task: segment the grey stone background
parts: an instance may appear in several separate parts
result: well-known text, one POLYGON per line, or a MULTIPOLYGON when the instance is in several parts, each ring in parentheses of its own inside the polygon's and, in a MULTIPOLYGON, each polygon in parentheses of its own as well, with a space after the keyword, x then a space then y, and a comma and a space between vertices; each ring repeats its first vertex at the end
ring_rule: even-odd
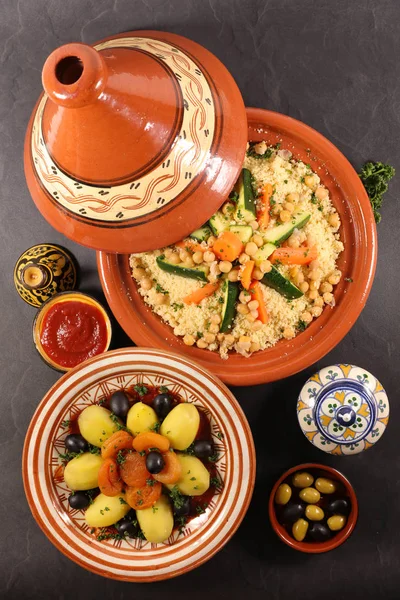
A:
MULTIPOLYGON (((348 336, 320 363, 291 378, 273 384, 234 390, 247 415, 254 433, 258 457, 257 482, 253 503, 238 533, 216 557, 196 571, 172 581, 146 585, 113 582, 85 571, 59 553, 47 540, 31 516, 22 488, 21 455, 25 432, 37 404, 58 375, 43 364, 33 348, 30 332, 35 311, 20 300, 13 289, 12 269, 20 253, 32 244, 47 241, 62 242, 75 253, 84 271, 81 289, 101 296, 93 252, 73 244, 51 229, 34 207, 25 184, 22 159, 24 133, 31 110, 41 90, 40 71, 46 56, 57 46, 70 41, 93 42, 108 35, 132 29, 161 29, 183 34, 206 46, 226 64, 238 83, 247 105, 267 108, 286 113, 311 125, 337 145, 357 168, 368 159, 387 161, 399 168, 400 98, 400 1, 391 0, 0 0, 0 220, 1 292, 0 495, 0 598, 12 600, 122 598, 229 599, 233 598, 299 600, 356 598, 393 600, 400 598, 400 476, 398 387, 399 341, 399 177, 392 183, 378 228, 380 249, 377 274, 368 305, 348 336), (366 454, 351 458, 333 458, 313 449, 298 429, 295 414, 295 400, 302 383, 315 369, 338 361, 352 362, 372 371, 384 383, 391 400, 391 421, 383 440, 366 454), (354 534, 344 546, 326 555, 308 556, 291 551, 274 536, 267 521, 267 499, 274 480, 286 468, 311 458, 338 467, 352 480, 358 494, 361 515, 354 534)), ((121 346, 131 344, 119 330, 114 345, 121 346)))

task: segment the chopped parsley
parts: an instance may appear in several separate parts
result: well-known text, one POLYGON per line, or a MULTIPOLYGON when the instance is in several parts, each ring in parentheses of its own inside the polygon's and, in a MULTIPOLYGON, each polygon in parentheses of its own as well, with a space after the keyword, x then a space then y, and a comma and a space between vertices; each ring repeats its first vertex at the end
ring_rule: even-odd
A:
POLYGON ((122 505, 126 505, 128 503, 121 497, 119 497, 120 504, 122 505))
POLYGON ((220 479, 217 477, 213 477, 211 478, 210 479, 210 485, 216 487, 216 488, 220 487, 221 483, 220 479))
POLYGON ((150 428, 150 430, 156 432, 154 433, 158 433, 160 429, 160 424, 159 422, 155 422, 150 428))
POLYGON ((255 150, 255 145, 257 144, 251 144, 248 149, 246 153, 248 157, 252 157, 258 159, 268 159, 272 156, 273 152, 273 148, 267 147, 266 151, 262 154, 258 154, 255 150))
POLYGON ((162 386, 159 387, 159 392, 162 393, 168 393, 169 391, 168 387, 162 385, 162 386))
POLYGON ((184 497, 179 490, 176 484, 169 492, 170 497, 174 505, 177 509, 182 508, 185 502, 185 498, 184 497))
POLYGON ((233 190, 229 196, 229 200, 236 204, 237 203, 239 198, 239 194, 234 190, 234 192, 233 190))
POLYGON ((179 534, 181 534, 186 526, 187 520, 185 516, 181 516, 176 519, 176 520, 179 530, 179 534))
POLYGON ((384 195, 388 189, 388 182, 392 179, 395 174, 395 170, 391 165, 380 162, 375 162, 369 161, 364 164, 361 170, 358 174, 365 188, 370 200, 376 223, 381 222, 381 215, 379 211, 381 208, 384 195))
POLYGON ((138 499, 136 503, 139 507, 140 506, 143 504, 143 499, 138 499))
POLYGON ((137 384, 134 386, 134 390, 141 396, 143 396, 147 394, 148 392, 148 388, 145 386, 141 384, 137 384))
POLYGON ((314 192, 311 195, 311 196, 310 200, 313 205, 314 203, 314 205, 318 203, 317 197, 316 196, 314 192))
POLYGON ((146 480, 146 485, 147 485, 151 487, 153 487, 155 485, 156 481, 153 479, 149 479, 151 478, 147 479, 146 480))
POLYGON ((301 332, 305 330, 307 327, 307 323, 304 321, 300 319, 297 324, 296 327, 297 330, 301 332))
POLYGON ((153 513, 156 513, 158 511, 158 507, 154 506, 152 508, 153 513))
POLYGON ((195 508, 197 515, 198 515, 202 514, 206 512, 206 509, 208 505, 204 503, 202 507, 200 504, 196 506, 196 510, 195 508))
MULTIPOLYGON (((97 535, 96 538, 99 542, 100 541, 111 539, 120 540, 124 539, 124 536, 120 535, 119 533, 113 532, 108 532, 107 530, 103 529, 102 529, 100 534, 97 535)), ((94 533, 94 530, 91 530, 91 533, 94 533)))
POLYGON ((126 459, 126 457, 122 450, 119 450, 117 454, 117 459, 116 459, 118 464, 121 465, 125 463, 126 459))
POLYGON ((177 303, 175 302, 171 304, 172 309, 173 307, 173 309, 175 313, 178 309, 181 309, 185 306, 181 303, 177 303))
POLYGON ((216 452, 214 452, 213 455, 212 455, 208 457, 208 461, 213 463, 217 462, 217 461, 219 457, 218 453, 216 452))
POLYGON ((199 331, 197 333, 197 338, 200 339, 203 337, 203 333, 199 331))
POLYGON ((216 435, 219 440, 223 440, 224 439, 224 435, 223 433, 219 431, 216 435))
POLYGON ((346 277, 345 280, 347 282, 353 282, 353 279, 349 277, 346 277))
MULTIPOLYGON (((111 413, 109 416, 112 421, 117 428, 117 430, 120 430, 129 431, 126 426, 123 425, 118 418, 114 413, 111 413)), ((102 433, 105 435, 105 432, 102 433)))
POLYGON ((64 428, 68 428, 70 426, 71 420, 64 420, 63 422, 62 420, 61 427, 64 428))
POLYGON ((193 455, 195 455, 194 448, 194 441, 189 447, 184 450, 183 451, 184 454, 193 455))

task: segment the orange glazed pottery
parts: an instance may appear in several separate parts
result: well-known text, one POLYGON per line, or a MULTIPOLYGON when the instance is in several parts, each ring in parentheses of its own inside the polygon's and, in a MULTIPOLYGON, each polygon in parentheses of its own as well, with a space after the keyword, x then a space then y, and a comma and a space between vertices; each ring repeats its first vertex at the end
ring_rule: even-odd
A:
POLYGON ((246 113, 240 93, 231 75, 218 59, 198 44, 178 35, 154 31, 133 31, 105 39, 93 47, 78 43, 68 44, 55 50, 45 62, 42 76, 45 93, 40 97, 31 117, 26 134, 24 160, 28 186, 36 205, 50 224, 76 242, 96 249, 122 253, 152 250, 175 242, 202 225, 219 207, 232 187, 241 169, 247 138, 246 113))
POLYGON ((255 142, 265 140, 270 144, 281 143, 283 148, 289 149, 296 158, 310 164, 313 171, 318 173, 324 186, 328 188, 334 205, 340 216, 341 225, 340 235, 345 247, 338 260, 338 267, 343 273, 342 279, 335 289, 335 308, 326 307, 321 316, 293 339, 280 341, 271 348, 256 352, 247 358, 237 353, 230 353, 228 360, 223 360, 218 353, 192 346, 186 346, 182 339, 174 335, 173 329, 161 320, 144 302, 131 275, 128 255, 116 256, 102 252, 98 254, 98 269, 104 292, 112 311, 122 327, 136 344, 179 352, 198 362, 230 385, 253 385, 281 379, 307 368, 320 359, 339 343, 351 328, 360 314, 368 297, 374 277, 377 257, 377 239, 375 223, 369 199, 356 172, 340 151, 319 133, 301 122, 284 115, 266 110, 250 108, 247 112, 248 122, 248 139, 255 142))

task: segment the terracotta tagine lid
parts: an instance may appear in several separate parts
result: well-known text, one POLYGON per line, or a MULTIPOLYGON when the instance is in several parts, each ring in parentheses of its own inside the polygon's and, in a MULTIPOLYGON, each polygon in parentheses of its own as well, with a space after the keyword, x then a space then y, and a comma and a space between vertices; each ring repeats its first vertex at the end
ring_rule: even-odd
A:
POLYGON ((178 35, 154 31, 133 31, 108 38, 92 46, 78 43, 68 44, 54 51, 45 62, 42 77, 45 90, 34 109, 26 134, 24 161, 28 186, 36 205, 52 226, 80 244, 105 251, 123 253, 151 250, 176 242, 202 225, 220 206, 232 188, 241 168, 247 141, 247 123, 244 105, 239 90, 230 74, 218 59, 198 44, 178 35))

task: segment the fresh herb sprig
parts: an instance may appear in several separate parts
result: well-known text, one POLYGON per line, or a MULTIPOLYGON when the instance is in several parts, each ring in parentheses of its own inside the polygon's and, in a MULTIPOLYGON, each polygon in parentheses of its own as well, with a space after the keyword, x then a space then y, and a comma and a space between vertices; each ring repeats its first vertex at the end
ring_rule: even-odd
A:
POLYGON ((384 195, 388 189, 388 182, 392 179, 395 174, 395 170, 391 165, 380 162, 374 162, 370 161, 365 163, 361 170, 358 174, 366 190, 370 200, 376 223, 381 222, 381 216, 380 211, 384 195))

